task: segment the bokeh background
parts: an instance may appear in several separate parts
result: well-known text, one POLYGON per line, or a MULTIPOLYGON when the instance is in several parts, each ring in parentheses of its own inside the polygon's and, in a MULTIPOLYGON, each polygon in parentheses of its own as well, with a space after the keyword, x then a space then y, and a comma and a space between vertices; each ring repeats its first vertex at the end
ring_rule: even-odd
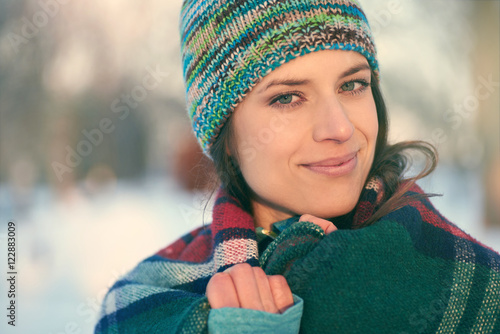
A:
MULTIPOLYGON (((9 219, 17 223, 17 327, 7 326, 4 314, 0 326, 0 333, 90 333, 96 320, 100 302, 110 285, 138 262, 204 222, 210 222, 209 183, 205 167, 210 166, 197 149, 185 111, 184 90, 179 49, 178 16, 182 0, 86 0, 0 0, 0 265, 2 276, 6 276, 6 226, 9 219)), ((500 190, 499 31, 500 3, 496 1, 440 0, 364 0, 363 4, 376 38, 382 74, 382 85, 391 117, 391 140, 424 139, 436 145, 440 153, 439 169, 420 183, 427 192, 444 194, 432 200, 443 214, 477 239, 500 251, 500 190)), ((5 278, 0 283, 1 309, 7 306, 5 278)))

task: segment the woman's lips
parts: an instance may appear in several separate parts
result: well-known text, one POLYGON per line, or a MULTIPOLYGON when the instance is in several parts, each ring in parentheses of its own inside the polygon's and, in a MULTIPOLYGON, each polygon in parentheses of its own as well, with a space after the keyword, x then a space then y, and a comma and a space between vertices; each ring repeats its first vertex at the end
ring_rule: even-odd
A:
POLYGON ((326 159, 321 161, 312 163, 304 164, 302 166, 313 172, 324 175, 336 177, 345 175, 351 173, 355 168, 357 164, 357 151, 348 155, 342 157, 326 159))

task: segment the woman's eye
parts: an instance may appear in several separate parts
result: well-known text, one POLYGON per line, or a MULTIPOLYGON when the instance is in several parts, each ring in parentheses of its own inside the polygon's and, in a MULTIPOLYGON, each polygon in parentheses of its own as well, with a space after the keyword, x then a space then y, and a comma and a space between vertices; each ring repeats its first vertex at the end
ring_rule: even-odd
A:
POLYGON ((302 100, 300 93, 289 93, 281 95, 280 95, 273 99, 270 103, 270 105, 276 108, 290 108, 298 106, 302 103, 303 98, 302 100))
POLYGON ((341 89, 344 91, 350 91, 354 90, 355 86, 355 82, 353 81, 349 82, 348 82, 342 85, 341 89))
POLYGON ((370 84, 369 83, 364 81, 365 80, 360 80, 356 81, 351 81, 344 83, 341 87, 342 92, 347 92, 351 94, 355 94, 360 93, 366 89, 370 84))
POLYGON ((281 104, 288 104, 292 102, 293 96, 294 95, 288 94, 282 96, 275 101, 279 102, 281 104))

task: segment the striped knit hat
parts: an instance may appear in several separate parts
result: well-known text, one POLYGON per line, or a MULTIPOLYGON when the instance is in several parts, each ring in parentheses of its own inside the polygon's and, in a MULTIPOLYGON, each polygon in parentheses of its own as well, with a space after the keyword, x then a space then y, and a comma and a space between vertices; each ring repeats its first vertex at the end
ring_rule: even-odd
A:
POLYGON ((375 47, 368 22, 358 2, 354 0, 184 0, 181 12, 180 24, 183 71, 187 93, 187 107, 194 131, 203 150, 207 153, 231 113, 248 92, 265 76, 281 65, 295 58, 311 52, 328 49, 352 50, 361 53, 367 60, 378 79, 378 66, 375 47))

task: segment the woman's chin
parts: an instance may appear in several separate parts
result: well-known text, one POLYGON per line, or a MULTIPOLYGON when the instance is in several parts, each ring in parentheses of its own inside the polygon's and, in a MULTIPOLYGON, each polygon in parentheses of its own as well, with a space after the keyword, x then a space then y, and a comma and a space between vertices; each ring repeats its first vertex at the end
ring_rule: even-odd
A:
POLYGON ((310 214, 315 216, 319 218, 327 219, 342 216, 352 211, 355 207, 358 201, 360 195, 358 192, 354 193, 352 192, 343 196, 334 195, 314 198, 309 201, 301 203, 302 205, 298 206, 303 214, 310 214))

